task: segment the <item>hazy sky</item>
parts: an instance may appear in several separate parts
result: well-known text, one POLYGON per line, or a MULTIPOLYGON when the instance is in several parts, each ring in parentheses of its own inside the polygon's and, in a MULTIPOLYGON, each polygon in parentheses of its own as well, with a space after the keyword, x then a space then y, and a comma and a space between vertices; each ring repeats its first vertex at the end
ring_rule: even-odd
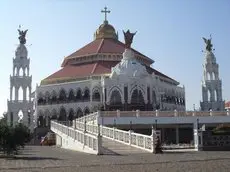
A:
POLYGON ((112 24, 119 33, 119 39, 123 41, 122 30, 130 29, 132 31, 138 31, 134 39, 133 47, 142 53, 155 60, 153 67, 178 81, 185 86, 186 92, 186 103, 187 109, 193 109, 193 103, 198 109, 201 95, 202 64, 204 60, 204 55, 202 51, 204 48, 204 43, 201 37, 208 37, 212 34, 215 53, 220 69, 220 77, 222 80, 224 100, 230 100, 230 84, 229 73, 230 55, 229 51, 230 47, 230 1, 228 0, 167 0, 163 1, 145 0, 128 0, 124 1, 120 0, 93 0, 13 0, 0 0, 0 57, 1 61, 0 76, 1 80, 0 89, 0 115, 7 110, 7 100, 9 97, 9 76, 12 75, 12 60, 18 43, 18 34, 17 30, 19 25, 24 29, 29 29, 27 36, 27 45, 31 62, 30 66, 33 79, 33 90, 40 81, 60 68, 61 63, 64 57, 75 51, 93 40, 93 34, 98 27, 103 22, 104 16, 100 12, 106 4, 111 12, 108 16, 109 23, 112 24))

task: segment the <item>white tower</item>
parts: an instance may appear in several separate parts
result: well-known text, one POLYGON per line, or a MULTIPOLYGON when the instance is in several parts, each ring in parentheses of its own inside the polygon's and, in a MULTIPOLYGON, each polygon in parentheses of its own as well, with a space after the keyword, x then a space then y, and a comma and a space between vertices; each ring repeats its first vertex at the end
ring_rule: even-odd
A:
POLYGON ((29 73, 29 69, 30 59, 27 58, 28 53, 25 45, 26 41, 25 37, 27 32, 27 30, 23 31, 19 30, 19 38, 20 43, 17 48, 15 54, 15 58, 13 58, 13 76, 10 75, 10 100, 8 100, 8 107, 7 120, 9 125, 13 126, 17 124, 18 123, 22 123, 30 128, 32 127, 33 121, 33 103, 31 100, 31 87, 32 77, 29 73))
POLYGON ((222 83, 220 79, 219 78, 219 66, 216 62, 216 60, 215 56, 212 51, 211 37, 210 39, 207 39, 203 38, 206 44, 205 56, 205 60, 203 66, 203 72, 202 91, 202 96, 203 100, 200 104, 201 106, 201 110, 206 111, 211 110, 215 111, 219 111, 224 110, 224 102, 222 99, 222 83))

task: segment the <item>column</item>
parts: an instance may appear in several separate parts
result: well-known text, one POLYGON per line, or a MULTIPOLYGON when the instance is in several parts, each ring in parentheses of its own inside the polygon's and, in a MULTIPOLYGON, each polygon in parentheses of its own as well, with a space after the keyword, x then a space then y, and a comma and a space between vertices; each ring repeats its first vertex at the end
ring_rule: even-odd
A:
POLYGON ((176 144, 179 144, 179 126, 176 126, 176 130, 175 128, 176 132, 176 144))
POLYGON ((198 138, 199 140, 198 135, 198 120, 199 122, 198 118, 193 124, 193 128, 194 140, 194 144, 195 150, 199 151, 198 150, 199 142, 198 138))

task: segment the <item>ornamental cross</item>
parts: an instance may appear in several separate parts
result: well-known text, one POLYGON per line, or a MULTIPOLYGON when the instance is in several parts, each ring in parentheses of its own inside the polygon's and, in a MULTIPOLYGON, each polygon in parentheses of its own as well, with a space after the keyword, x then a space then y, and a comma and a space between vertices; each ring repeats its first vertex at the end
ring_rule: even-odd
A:
POLYGON ((107 10, 107 7, 105 5, 104 10, 101 10, 102 13, 105 13, 105 21, 107 21, 107 13, 110 13, 110 10, 107 10))

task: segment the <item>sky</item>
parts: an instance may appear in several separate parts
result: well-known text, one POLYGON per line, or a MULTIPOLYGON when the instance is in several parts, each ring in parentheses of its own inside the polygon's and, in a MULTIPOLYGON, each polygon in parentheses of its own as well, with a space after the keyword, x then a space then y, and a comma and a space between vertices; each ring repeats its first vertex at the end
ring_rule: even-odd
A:
POLYGON ((119 33, 119 40, 124 42, 123 38, 122 31, 129 29, 133 32, 137 31, 132 47, 154 60, 155 62, 152 67, 173 78, 185 86, 186 96, 186 108, 189 110, 193 109, 193 103, 198 109, 201 98, 201 84, 203 68, 204 54, 202 51, 205 47, 202 37, 209 38, 210 33, 212 36, 212 41, 215 49, 214 53, 216 57, 223 88, 223 100, 230 100, 230 84, 229 73, 230 55, 229 51, 230 47, 230 1, 228 0, 166 0, 135 0, 117 1, 107 0, 34 0, 0 0, 0 57, 1 61, 0 74, 1 81, 0 88, 0 117, 7 109, 7 100, 10 94, 10 75, 12 75, 13 58, 15 54, 15 50, 19 42, 17 30, 20 24, 23 29, 28 29, 27 38, 27 45, 30 61, 30 72, 32 75, 32 89, 34 90, 36 86, 43 79, 58 70, 65 56, 70 54, 93 40, 93 34, 99 26, 104 21, 104 15, 100 12, 106 5, 111 12, 108 16, 108 20, 119 33))

